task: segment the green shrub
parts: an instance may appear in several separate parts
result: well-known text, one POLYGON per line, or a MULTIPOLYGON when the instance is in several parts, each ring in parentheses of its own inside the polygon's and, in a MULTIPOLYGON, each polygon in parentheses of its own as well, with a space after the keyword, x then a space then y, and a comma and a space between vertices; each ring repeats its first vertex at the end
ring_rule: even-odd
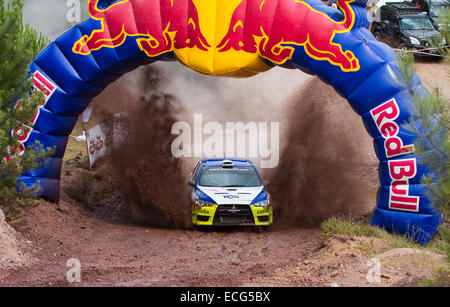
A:
POLYGON ((53 150, 52 148, 44 148, 38 142, 25 149, 16 136, 10 131, 23 131, 32 126, 30 120, 37 111, 44 98, 43 92, 36 90, 31 93, 32 83, 28 75, 28 65, 47 42, 42 36, 28 26, 23 24, 22 11, 23 3, 19 0, 4 1, 0 0, 0 126, 0 205, 7 215, 17 213, 21 208, 30 206, 33 202, 24 199, 31 198, 39 191, 39 185, 27 188, 16 183, 20 174, 28 170, 33 170, 45 166, 53 150))

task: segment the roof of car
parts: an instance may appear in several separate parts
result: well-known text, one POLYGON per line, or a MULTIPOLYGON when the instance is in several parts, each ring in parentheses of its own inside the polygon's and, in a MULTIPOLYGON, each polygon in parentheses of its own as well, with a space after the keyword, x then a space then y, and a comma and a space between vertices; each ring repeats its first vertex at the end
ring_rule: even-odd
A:
POLYGON ((205 166, 222 166, 223 162, 227 160, 230 161, 232 161, 235 166, 253 166, 253 164, 251 161, 242 159, 235 159, 227 158, 224 158, 220 159, 205 159, 201 161, 201 162, 205 164, 205 166))
POLYGON ((380 8, 384 11, 389 10, 387 11, 392 11, 392 13, 399 15, 411 15, 422 14, 422 12, 417 6, 410 4, 412 3, 398 2, 389 2, 380 8))
POLYGON ((425 2, 429 2, 433 4, 449 4, 450 1, 448 0, 429 0, 425 2))

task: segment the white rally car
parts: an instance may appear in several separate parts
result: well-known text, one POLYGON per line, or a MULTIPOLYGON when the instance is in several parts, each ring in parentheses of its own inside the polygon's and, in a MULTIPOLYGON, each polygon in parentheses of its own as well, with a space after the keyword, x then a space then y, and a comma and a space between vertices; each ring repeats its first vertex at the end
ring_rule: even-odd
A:
POLYGON ((217 225, 247 225, 268 226, 273 224, 273 211, 270 201, 270 197, 265 188, 261 177, 253 163, 247 160, 227 159, 206 159, 197 163, 192 173, 190 174, 189 183, 192 187, 191 197, 192 207, 192 221, 194 225, 201 226, 208 225, 212 226, 217 225))

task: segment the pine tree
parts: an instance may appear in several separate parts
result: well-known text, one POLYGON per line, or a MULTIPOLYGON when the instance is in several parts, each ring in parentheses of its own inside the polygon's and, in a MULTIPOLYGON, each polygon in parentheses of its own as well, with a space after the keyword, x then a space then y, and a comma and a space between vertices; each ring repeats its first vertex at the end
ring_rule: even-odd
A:
POLYGON ((38 89, 32 90, 32 83, 29 74, 28 66, 40 50, 44 48, 47 42, 42 36, 28 26, 23 24, 22 15, 23 2, 19 0, 4 1, 0 0, 0 128, 0 189, 0 205, 7 215, 15 212, 21 207, 31 202, 22 200, 32 197, 39 190, 38 186, 27 188, 17 183, 18 176, 26 170, 32 170, 44 166, 53 149, 44 149, 42 145, 37 143, 24 150, 23 145, 18 142, 18 135, 33 124, 29 122, 44 99, 43 93, 38 89), (10 133, 16 130, 16 134, 10 133))
MULTIPOLYGON (((418 136, 415 142, 415 153, 421 158, 421 162, 431 172, 422 178, 422 182, 427 188, 427 195, 435 208, 443 213, 446 221, 448 221, 449 208, 450 202, 450 141, 449 137, 450 127, 450 103, 449 98, 442 95, 440 89, 436 88, 428 95, 424 96, 417 93, 413 90, 412 81, 415 73, 414 64, 414 56, 410 53, 399 53, 399 64, 400 70, 399 81, 408 88, 413 99, 413 107, 414 113, 419 117, 415 119, 411 118, 408 126, 410 131, 414 132, 418 136)), ((448 222, 446 222, 439 228, 439 234, 445 243, 447 256, 447 260, 450 261, 450 231, 448 222)), ((449 12, 447 8, 440 16, 441 24, 440 30, 444 38, 444 42, 448 42, 449 36, 449 12)), ((433 45, 445 55, 442 64, 449 70, 450 57, 447 50, 442 49, 442 42, 436 41, 433 45)))

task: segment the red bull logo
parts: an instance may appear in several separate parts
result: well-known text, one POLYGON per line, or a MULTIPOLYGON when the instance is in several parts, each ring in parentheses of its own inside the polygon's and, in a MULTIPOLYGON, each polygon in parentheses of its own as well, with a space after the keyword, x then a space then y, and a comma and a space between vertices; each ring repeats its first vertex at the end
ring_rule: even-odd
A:
POLYGON ((73 45, 73 52, 85 55, 102 48, 115 48, 121 46, 128 37, 138 37, 136 41, 140 49, 145 52, 147 56, 154 57, 178 49, 197 47, 205 52, 210 46, 202 34, 200 28, 197 10, 192 0, 125 0, 115 3, 106 9, 99 9, 98 4, 100 0, 89 0, 88 9, 91 17, 96 20, 100 20, 102 25, 101 29, 93 31, 90 36, 85 35, 73 45), (159 8, 154 10, 148 10, 149 7, 159 8))
MULTIPOLYGON (((409 195, 409 181, 415 177, 417 173, 417 163, 415 158, 410 159, 392 160, 388 161, 389 173, 391 180, 389 195, 389 208, 396 210, 418 212, 420 197, 409 195)), ((402 140, 398 135, 400 128, 395 121, 400 115, 400 109, 395 99, 391 99, 370 111, 371 116, 381 135, 385 140, 384 145, 386 157, 390 158, 414 153, 414 144, 404 145, 402 140)))
POLYGON ((338 4, 344 13, 345 19, 339 22, 335 21, 325 14, 312 8, 308 3, 298 0, 176 0, 125 0, 117 2, 104 9, 99 7, 99 0, 89 0, 88 5, 89 13, 92 18, 101 22, 101 29, 95 30, 89 36, 85 35, 73 45, 73 52, 84 55, 103 48, 115 48, 121 46, 128 37, 135 37, 139 47, 148 57, 155 57, 173 51, 179 60, 186 65, 198 71, 209 74, 232 74, 243 69, 251 75, 271 68, 260 59, 263 58, 280 65, 291 59, 297 46, 302 46, 309 57, 322 61, 326 61, 346 72, 360 70, 359 61, 351 51, 343 51, 342 46, 333 41, 336 34, 350 32, 355 22, 355 14, 350 4, 356 0, 338 0, 338 4))
POLYGON ((409 195, 409 180, 415 177, 417 173, 417 166, 416 159, 414 158, 412 159, 396 160, 392 160, 388 162, 389 166, 389 174, 392 180, 390 187, 389 200, 389 208, 392 209, 404 211, 410 211, 415 212, 419 211, 420 196, 413 196, 409 195))
POLYGON ((400 109, 395 99, 392 99, 371 110, 371 115, 381 135, 385 140, 384 146, 387 159, 397 156, 413 153, 414 151, 414 145, 412 144, 404 146, 402 139, 398 135, 400 128, 398 124, 394 121, 400 116, 400 109))
POLYGON ((242 50, 252 53, 257 53, 262 57, 276 64, 282 64, 292 58, 296 46, 303 46, 306 53, 311 57, 317 60, 326 60, 332 64, 340 67, 344 71, 356 71, 360 68, 358 60, 351 51, 344 52, 339 44, 333 43, 335 33, 342 33, 350 31, 355 21, 355 15, 349 4, 356 0, 338 0, 337 3, 344 13, 345 19, 341 22, 336 22, 324 13, 314 10, 308 3, 298 0, 285 1, 282 5, 278 1, 260 0, 243 1, 234 12, 228 32, 218 46, 221 53, 231 49, 242 50), (285 16, 295 16, 295 19, 284 18, 283 14, 278 13, 285 9, 291 12, 285 16))

